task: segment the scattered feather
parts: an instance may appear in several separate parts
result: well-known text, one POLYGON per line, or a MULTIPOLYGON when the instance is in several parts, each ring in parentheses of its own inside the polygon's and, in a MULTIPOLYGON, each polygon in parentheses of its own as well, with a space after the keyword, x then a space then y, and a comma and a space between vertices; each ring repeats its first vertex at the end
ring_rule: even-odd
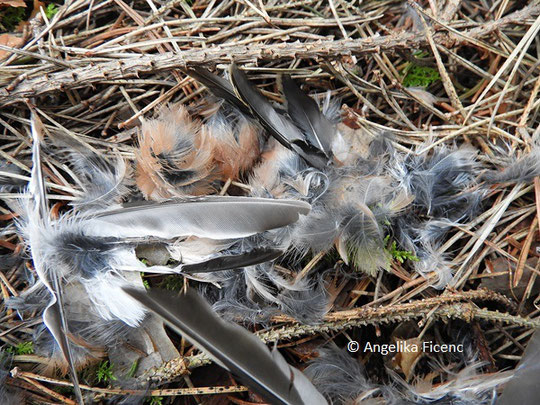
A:
POLYGON ((206 352, 219 364, 231 371, 265 398, 275 404, 322 404, 327 403, 301 372, 288 365, 280 354, 276 350, 271 353, 260 340, 239 326, 226 322, 217 317, 208 304, 194 292, 190 290, 179 296, 175 296, 161 292, 142 292, 132 289, 126 289, 127 292, 161 317, 174 329, 206 352))

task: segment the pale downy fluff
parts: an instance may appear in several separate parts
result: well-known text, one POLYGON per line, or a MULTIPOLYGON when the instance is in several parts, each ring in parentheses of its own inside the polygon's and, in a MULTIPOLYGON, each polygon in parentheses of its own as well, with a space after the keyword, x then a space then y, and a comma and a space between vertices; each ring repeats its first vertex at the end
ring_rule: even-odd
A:
POLYGON ((393 178, 415 198, 408 210, 394 220, 392 230, 401 247, 414 253, 419 260, 413 264, 415 268, 421 275, 434 271, 438 278, 432 285, 437 288, 442 288, 452 279, 452 272, 446 255, 437 251, 453 226, 461 221, 467 221, 477 213, 486 191, 477 185, 477 180, 481 167, 476 158, 476 152, 466 147, 457 148, 439 147, 431 153, 424 153, 420 155, 398 156, 389 164, 388 169, 393 178))
POLYGON ((457 221, 475 214, 479 206, 479 200, 481 196, 474 187, 481 166, 476 159, 476 152, 471 148, 464 147, 451 149, 443 147, 435 149, 433 153, 406 157, 401 164, 402 175, 396 176, 411 192, 415 197, 413 205, 424 214, 436 218, 445 218, 457 221))
POLYGON ((377 270, 387 268, 390 262, 390 258, 384 244, 385 229, 393 217, 399 215, 410 203, 412 198, 405 188, 394 182, 382 170, 385 156, 380 156, 376 159, 369 156, 366 158, 358 157, 345 166, 327 169, 326 174, 329 179, 329 186, 325 193, 313 204, 312 212, 300 221, 293 231, 293 244, 301 253, 310 250, 315 253, 328 250, 334 245, 345 262, 371 275, 375 274, 377 270))
POLYGON ((132 184, 132 169, 116 150, 110 156, 97 151, 80 140, 61 133, 51 133, 52 144, 44 146, 44 151, 51 155, 53 155, 69 168, 68 174, 74 178, 74 182, 82 188, 82 193, 70 204, 77 209, 83 211, 104 209, 121 202, 124 197, 129 193, 129 188, 132 184))
POLYGON ((48 271, 53 271, 68 285, 74 282, 80 282, 89 298, 95 311, 105 320, 119 319, 134 327, 144 316, 144 310, 125 294, 118 292, 118 288, 127 282, 123 281, 122 272, 125 269, 144 271, 145 266, 135 258, 134 246, 127 245, 114 238, 99 238, 86 236, 84 221, 79 217, 65 217, 36 229, 35 225, 30 226, 26 225, 23 229, 24 233, 32 232, 37 233, 41 241, 40 246, 32 245, 32 255, 39 255, 47 265, 48 271))
POLYGON ((295 288, 291 289, 284 289, 278 297, 279 305, 281 312, 294 318, 303 324, 316 324, 322 321, 329 309, 329 302, 328 295, 325 288, 324 282, 321 277, 319 280, 313 281, 306 280, 296 283, 295 288))
POLYGON ((381 396, 381 391, 387 391, 384 386, 379 386, 373 383, 367 378, 365 370, 362 364, 349 355, 345 350, 341 350, 336 347, 319 349, 319 356, 310 363, 304 372, 311 380, 317 389, 334 405, 345 404, 362 403, 363 400, 381 396))
POLYGON ((356 404, 419 405, 437 404, 442 405, 491 405, 496 395, 496 388, 505 383, 511 378, 512 372, 501 372, 493 374, 479 374, 480 369, 484 365, 471 358, 462 359, 467 363, 458 372, 450 373, 448 380, 436 386, 424 383, 413 385, 405 382, 395 373, 388 370, 391 382, 384 384, 376 384, 369 380, 362 364, 344 350, 333 348, 321 349, 320 354, 304 371, 323 395, 331 400, 333 404, 356 404))
POLYGON ((391 174, 414 195, 414 201, 411 207, 404 215, 396 219, 394 230, 397 239, 404 248, 415 253, 419 261, 413 264, 417 271, 424 275, 434 271, 439 279, 432 285, 437 288, 444 288, 452 279, 452 268, 450 264, 450 255, 439 250, 449 232, 461 223, 469 221, 480 211, 483 198, 487 195, 489 184, 507 182, 528 182, 540 174, 540 149, 536 148, 529 154, 510 164, 502 171, 491 170, 482 172, 482 167, 476 156, 476 152, 470 147, 454 147, 436 147, 432 152, 397 160, 388 168, 391 174), (479 184, 483 180, 486 184, 479 184))
POLYGON ((254 164, 259 158, 262 136, 258 127, 252 124, 248 119, 235 109, 228 109, 225 105, 221 105, 217 111, 206 120, 203 130, 207 132, 209 141, 212 145, 212 157, 214 166, 217 168, 221 180, 225 181, 230 180, 237 180, 244 174, 248 173, 254 164))
POLYGON ((497 388, 510 380, 512 372, 500 372, 492 374, 480 374, 479 371, 484 364, 477 362, 468 365, 456 373, 445 382, 437 386, 431 387, 427 386, 420 388, 416 386, 402 382, 403 386, 402 392, 403 400, 397 404, 410 405, 426 405, 430 404, 443 405, 448 405, 452 404, 461 405, 491 405, 497 396, 497 388))
MULTIPOLYGON (((195 274, 197 280, 210 282, 220 287, 208 286, 204 287, 204 294, 214 304, 214 308, 226 316, 235 319, 242 319, 247 323, 265 322, 269 316, 279 311, 293 317, 303 323, 318 323, 327 311, 327 298, 322 281, 312 282, 306 279, 295 282, 294 278, 284 276, 278 271, 273 262, 268 261, 263 263, 245 267, 241 271, 233 272, 220 272, 212 273, 201 279, 201 274, 195 274)), ((261 246, 280 246, 284 248, 283 243, 289 239, 287 227, 251 237, 240 241, 224 252, 246 251, 261 246)))
POLYGON ((524 155, 520 158, 506 165, 506 166, 502 171, 496 170, 490 170, 483 174, 482 179, 483 180, 490 184, 497 183, 507 183, 505 182, 517 183, 521 182, 528 183, 532 181, 535 177, 540 176, 540 146, 535 146, 531 151, 531 152, 524 155))
POLYGON ((119 203, 129 192, 131 169, 126 163, 124 159, 119 156, 108 159, 90 151, 86 152, 71 150, 68 155, 70 159, 69 162, 83 189, 84 194, 71 204, 77 208, 86 210, 95 209, 103 209, 119 203))

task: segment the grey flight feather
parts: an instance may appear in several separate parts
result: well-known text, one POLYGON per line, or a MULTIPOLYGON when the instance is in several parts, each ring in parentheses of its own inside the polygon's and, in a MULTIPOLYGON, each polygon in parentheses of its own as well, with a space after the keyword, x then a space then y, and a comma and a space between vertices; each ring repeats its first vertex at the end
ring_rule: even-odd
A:
POLYGON ((325 157, 320 156, 318 149, 312 147, 307 143, 303 134, 288 118, 278 112, 256 87, 250 83, 246 75, 233 63, 230 68, 230 77, 235 90, 238 96, 250 109, 261 125, 278 141, 284 146, 296 152, 313 167, 322 168, 326 166, 327 162, 325 157))
POLYGON ((515 404, 526 405, 533 405, 537 404, 540 397, 540 365, 538 361, 540 357, 540 330, 537 329, 530 340, 520 362, 515 370, 513 378, 508 382, 500 398, 496 401, 495 405, 511 405, 515 404))
POLYGON ((182 273, 197 273, 223 271, 225 270, 236 269, 254 265, 268 261, 275 260, 284 253, 282 250, 269 248, 256 248, 246 252, 234 255, 221 255, 203 262, 197 263, 180 265, 180 269, 182 273))
POLYGON ((217 97, 224 100, 245 114, 250 116, 251 112, 249 108, 242 100, 238 98, 231 83, 225 79, 212 73, 204 68, 198 67, 191 67, 186 69, 186 73, 207 87, 210 92, 217 97))
POLYGON ((143 291, 132 288, 124 288, 124 291, 160 316, 175 330, 211 356, 214 360, 228 369, 272 404, 299 404, 314 405, 327 403, 305 376, 286 363, 279 353, 271 354, 267 347, 256 337, 241 327, 223 320, 216 315, 206 301, 197 294, 190 290, 178 296, 162 291, 143 291))
POLYGON ((35 269, 40 279, 49 291, 51 296, 49 303, 43 312, 43 321, 58 344, 69 367, 75 392, 78 402, 82 404, 83 400, 66 333, 68 333, 66 320, 62 305, 62 294, 57 273, 47 271, 47 265, 39 253, 40 249, 41 239, 37 230, 44 224, 49 222, 49 217, 46 192, 42 170, 40 142, 43 136, 42 131, 43 124, 32 109, 31 114, 31 129, 33 141, 32 152, 32 165, 31 177, 28 187, 28 192, 31 198, 28 204, 27 214, 28 226, 35 231, 30 231, 30 245, 35 269))
POLYGON ((228 197, 211 196, 207 197, 167 201, 160 203, 146 203, 114 210, 102 212, 86 221, 86 234, 96 236, 122 238, 152 236, 167 239, 183 236, 205 237, 219 240, 240 238, 288 225, 297 221, 300 214, 304 215, 310 212, 310 204, 300 201, 242 197, 228 197))
POLYGON ((306 136, 308 142, 328 156, 331 151, 331 146, 336 130, 334 126, 321 112, 316 102, 299 88, 289 75, 284 75, 281 79, 282 90, 287 104, 287 109, 290 117, 302 130, 306 136))

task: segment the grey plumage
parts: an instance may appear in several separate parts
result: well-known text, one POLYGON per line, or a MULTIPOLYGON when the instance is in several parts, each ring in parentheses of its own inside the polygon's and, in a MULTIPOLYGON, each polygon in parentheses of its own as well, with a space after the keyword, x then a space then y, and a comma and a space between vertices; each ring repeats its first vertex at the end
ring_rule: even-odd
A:
POLYGON ((114 210, 106 211, 97 214, 87 222, 87 232, 94 235, 123 238, 151 236, 166 239, 182 236, 208 237, 214 239, 228 239, 239 238, 290 224, 298 219, 299 215, 308 213, 310 209, 309 204, 297 201, 259 199, 238 197, 225 197, 209 196, 198 198, 166 201, 162 203, 148 203, 144 202, 114 210))
POLYGON ((536 146, 531 152, 523 156, 519 159, 511 163, 501 171, 495 170, 490 170, 483 174, 482 179, 483 180, 490 184, 511 182, 516 183, 522 182, 527 183, 531 182, 534 178, 540 176, 540 147, 536 146))
POLYGON ((82 182, 84 195, 72 203, 74 205, 78 207, 84 206, 85 209, 102 209, 114 204, 120 203, 122 199, 128 192, 129 179, 128 179, 129 169, 124 160, 118 156, 115 157, 113 162, 97 154, 88 152, 82 153, 70 152, 71 157, 70 161, 73 165, 76 173, 82 182))
POLYGON ((125 335, 130 327, 139 326, 146 313, 145 308, 122 291, 122 287, 136 285, 143 289, 138 273, 134 279, 129 272, 149 272, 168 273, 181 272, 183 264, 189 272, 217 270, 252 264, 276 258, 280 252, 271 248, 232 251, 230 247, 236 239, 290 224, 309 211, 309 204, 295 201, 218 197, 197 198, 155 203, 138 203, 126 208, 117 204, 125 193, 127 170, 122 159, 112 165, 100 156, 79 148, 62 150, 72 157, 79 182, 92 198, 77 201, 77 210, 69 215, 62 215, 54 221, 48 219, 45 189, 40 171, 39 143, 35 143, 34 168, 29 189, 32 197, 20 224, 32 253, 34 264, 43 284, 53 296, 52 305, 47 306, 22 297, 11 304, 20 311, 31 308, 43 311, 45 323, 55 338, 56 343, 44 334, 40 334, 38 349, 57 360, 50 365, 62 366, 62 356, 58 357, 59 347, 67 360, 72 373, 87 362, 102 356, 104 348, 114 346, 116 342, 112 337, 125 335), (189 260, 175 267, 157 266, 146 267, 135 255, 136 244, 160 237, 170 244, 172 238, 181 237, 187 238, 180 244, 189 244, 195 236, 221 238, 213 252, 190 254, 189 260), (68 331, 68 325, 73 326, 71 332, 77 339, 70 346, 61 331, 68 331), (75 310, 83 298, 85 303, 85 311, 75 310), (225 249, 231 253, 219 258, 219 249, 225 249), (63 288, 70 292, 62 301, 60 292, 63 288), (99 333, 95 333, 95 325, 99 325, 99 333))
POLYGON ((298 153, 299 155, 313 166, 318 168, 325 167, 328 162, 327 158, 313 145, 309 144, 304 134, 285 116, 276 110, 257 88, 250 83, 246 76, 236 65, 232 64, 230 70, 230 75, 232 83, 239 98, 243 100, 246 105, 248 105, 252 113, 263 127, 283 145, 288 148, 298 153))
POLYGON ((328 297, 322 281, 317 282, 312 285, 298 286, 294 289, 285 289, 278 297, 281 312, 294 318, 303 324, 315 324, 320 323, 324 316, 328 311, 329 307, 328 302, 328 297))
POLYGON ((493 375, 484 375, 476 373, 483 365, 471 359, 465 359, 469 364, 451 377, 445 382, 434 387, 418 387, 407 383, 393 372, 389 371, 391 382, 386 384, 376 384, 370 381, 362 364, 349 355, 346 351, 334 348, 320 350, 320 356, 311 362, 305 371, 319 390, 335 404, 370 404, 381 403, 396 405, 426 405, 430 404, 445 405, 488 405, 492 404, 496 394, 495 389, 509 380, 512 373, 504 372, 493 375))
MULTIPOLYGON (((129 242, 130 237, 144 242, 148 237, 162 237, 195 236, 228 239, 239 238, 294 222, 300 214, 309 211, 309 205, 296 201, 217 197, 183 201, 179 203, 162 203, 144 204, 136 207, 101 213, 94 212, 92 216, 63 218, 44 227, 33 227, 32 231, 40 241, 33 249, 57 275, 68 282, 79 281, 84 287, 98 313, 106 320, 120 319, 131 326, 136 326, 146 314, 143 308, 122 292, 121 287, 130 284, 122 274, 126 271, 166 273, 182 272, 184 262, 175 267, 157 266, 147 267, 136 258, 135 251, 136 242, 129 242), (169 220, 173 214, 178 216, 176 222, 169 220), (134 221, 134 228, 129 227, 130 221, 134 221), (192 204, 203 208, 187 207, 192 204), (97 221, 105 217, 108 221, 97 221)), ((220 264, 215 270, 222 270, 273 259, 280 253, 271 249, 257 252, 240 251, 221 258, 214 252, 210 257, 202 256, 198 261, 187 264, 186 271, 193 273, 207 271, 212 264, 220 264)))
POLYGON ((25 214, 27 233, 34 266, 40 280, 50 292, 50 299, 43 312, 43 321, 53 336, 61 350, 64 358, 68 365, 74 387, 75 394, 79 403, 83 403, 82 395, 79 385, 75 367, 71 353, 70 345, 66 335, 69 331, 63 307, 62 287, 59 276, 45 259, 42 249, 44 243, 41 239, 40 230, 49 226, 48 207, 44 178, 42 172, 41 149, 40 145, 43 137, 43 125, 36 114, 32 109, 31 114, 31 130, 33 142, 32 149, 32 159, 33 163, 30 181, 28 185, 28 193, 31 198, 27 201, 25 214))
POLYGON ((221 254, 215 258, 200 263, 184 264, 181 268, 183 273, 193 273, 214 272, 223 270, 236 269, 254 265, 262 262, 271 261, 277 258, 283 254, 283 251, 279 249, 263 248, 257 248, 246 252, 232 255, 221 254))
POLYGON ((208 304, 194 292, 189 290, 184 294, 177 296, 154 291, 142 292, 138 290, 127 288, 126 292, 138 300, 161 317, 174 329, 211 356, 219 364, 228 369, 268 400, 276 404, 322 404, 327 403, 323 398, 299 371, 289 366, 277 351, 271 353, 260 340, 239 326, 227 323, 215 315, 208 304))
POLYGON ((426 214, 436 218, 447 218, 456 221, 472 216, 477 212, 483 192, 474 188, 480 167, 473 150, 466 148, 451 150, 442 148, 437 150, 430 156, 423 155, 415 157, 408 157, 403 162, 405 174, 402 180, 410 190, 411 194, 415 196, 414 205, 420 209, 426 214))
POLYGON ((226 79, 216 75, 205 69, 200 67, 191 67, 186 69, 186 73, 204 85, 217 97, 223 99, 229 103, 235 108, 244 114, 251 115, 251 111, 247 105, 242 100, 238 98, 233 87, 230 82, 226 79))
POLYGON ((289 75, 285 75, 281 77, 281 87, 286 103, 287 109, 289 116, 293 121, 302 131, 306 137, 306 141, 328 157, 331 152, 331 145, 337 130, 333 124, 322 114, 316 102, 299 88, 289 75))
POLYGON ((246 280, 246 272, 229 272, 223 275, 222 279, 218 282, 221 288, 216 288, 208 284, 201 287, 203 296, 212 304, 212 308, 224 319, 237 322, 241 322, 245 325, 249 326, 257 324, 266 324, 273 315, 279 313, 279 309, 275 306, 270 305, 266 302, 262 302, 254 297, 250 297, 246 280))
POLYGON ((540 397, 540 388, 539 384, 540 376, 540 366, 538 361, 540 357, 540 333, 537 329, 529 341, 521 360, 515 370, 512 379, 506 385, 500 398, 494 403, 497 405, 510 405, 514 404, 527 405, 532 405, 537 404, 540 397))

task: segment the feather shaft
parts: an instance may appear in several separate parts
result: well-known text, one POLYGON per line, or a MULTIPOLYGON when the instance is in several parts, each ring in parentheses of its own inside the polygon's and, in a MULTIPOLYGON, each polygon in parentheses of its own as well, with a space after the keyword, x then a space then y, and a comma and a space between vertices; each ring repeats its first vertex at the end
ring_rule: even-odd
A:
POLYGON ((176 296, 164 291, 151 291, 145 292, 131 288, 123 288, 127 293, 164 319, 170 326, 200 348, 210 354, 212 358, 232 372, 271 403, 276 404, 307 404, 311 405, 326 404, 324 398, 316 390, 306 377, 301 378, 299 371, 289 366, 278 352, 272 355, 268 349, 258 338, 239 326, 231 323, 227 323, 216 315, 206 301, 193 291, 189 290, 184 294, 176 296), (298 392, 299 384, 304 392, 298 392))

